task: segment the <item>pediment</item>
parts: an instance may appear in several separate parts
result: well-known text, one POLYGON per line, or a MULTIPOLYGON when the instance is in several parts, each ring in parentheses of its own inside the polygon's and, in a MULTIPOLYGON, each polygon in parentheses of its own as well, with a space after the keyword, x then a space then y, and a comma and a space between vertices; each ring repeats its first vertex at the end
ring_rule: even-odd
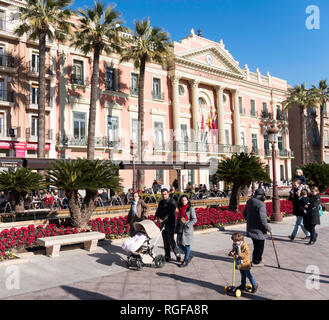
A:
POLYGON ((186 51, 176 54, 176 60, 179 62, 184 64, 198 66, 203 69, 208 69, 209 71, 213 71, 217 73, 229 74, 229 75, 241 78, 245 77, 245 72, 239 67, 239 63, 236 61, 234 59, 230 53, 219 45, 211 45, 209 46, 201 47, 186 51))

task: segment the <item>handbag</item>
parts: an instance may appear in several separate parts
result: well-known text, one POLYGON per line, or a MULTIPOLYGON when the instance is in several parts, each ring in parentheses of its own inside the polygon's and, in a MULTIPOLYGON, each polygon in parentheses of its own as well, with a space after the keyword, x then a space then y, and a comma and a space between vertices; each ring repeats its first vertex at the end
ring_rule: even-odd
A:
POLYGON ((174 233, 183 233, 183 227, 184 227, 182 223, 177 223, 175 227, 175 229, 174 233))
POLYGON ((321 217, 323 213, 323 208, 320 204, 319 206, 319 216, 321 217))

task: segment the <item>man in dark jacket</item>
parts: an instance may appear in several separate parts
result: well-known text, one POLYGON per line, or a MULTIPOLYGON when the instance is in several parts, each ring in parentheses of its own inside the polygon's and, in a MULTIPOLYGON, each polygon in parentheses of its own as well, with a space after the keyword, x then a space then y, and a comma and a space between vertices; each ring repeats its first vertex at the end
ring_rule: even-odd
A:
POLYGON ((255 192, 254 198, 248 200, 244 213, 244 217, 247 221, 247 236, 252 238, 254 248, 252 256, 252 266, 263 266, 262 256, 263 254, 266 234, 272 230, 267 221, 267 214, 266 207, 264 203, 265 199, 265 193, 263 189, 257 189, 255 192))
POLYGON ((169 197, 169 192, 165 188, 161 190, 162 199, 159 203, 155 215, 155 222, 159 222, 165 226, 162 232, 163 242, 164 242, 165 256, 166 261, 170 261, 171 248, 175 254, 178 262, 180 261, 180 257, 179 253, 178 248, 174 239, 174 233, 176 221, 176 212, 177 204, 175 200, 169 197))

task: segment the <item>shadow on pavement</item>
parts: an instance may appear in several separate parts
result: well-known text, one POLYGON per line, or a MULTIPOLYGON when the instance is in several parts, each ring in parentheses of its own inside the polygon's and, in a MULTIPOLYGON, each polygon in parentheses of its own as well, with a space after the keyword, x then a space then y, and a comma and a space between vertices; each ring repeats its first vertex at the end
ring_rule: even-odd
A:
MULTIPOLYGON (((198 252, 191 250, 191 254, 195 257, 197 257, 203 259, 212 260, 216 260, 228 262, 232 263, 233 261, 233 259, 232 258, 227 256, 228 257, 217 255, 213 255, 201 252, 198 252)), ((228 248, 227 253, 229 253, 229 249, 228 248)))
POLYGON ((125 256, 126 254, 125 252, 121 247, 110 244, 105 246, 101 247, 107 251, 107 253, 99 253, 89 254, 89 256, 97 258, 100 258, 95 262, 106 265, 111 266, 113 263, 118 266, 124 267, 128 266, 126 264, 125 256), (124 257, 121 256, 123 255, 124 257))
MULTIPOLYGON (((210 282, 205 281, 201 280, 193 279, 178 275, 174 274, 168 274, 159 272, 155 273, 159 276, 172 278, 176 281, 180 281, 186 283, 190 283, 206 288, 211 289, 218 293, 222 295, 224 295, 224 287, 220 285, 216 285, 210 282)), ((270 300, 270 299, 258 296, 254 294, 246 293, 248 292, 243 292, 242 295, 244 297, 253 300, 270 300)))
MULTIPOLYGON (((279 270, 287 271, 291 272, 300 273, 306 275, 312 275, 311 273, 307 273, 303 271, 291 269, 285 268, 280 267, 279 270)), ((318 274, 320 275, 318 275, 321 279, 321 277, 325 278, 329 278, 329 275, 318 274)), ((273 268, 277 269, 279 268, 269 265, 265 265, 265 267, 273 268)), ((328 283, 327 282, 329 281, 321 280, 319 281, 322 282, 328 283)))
POLYGON ((63 289, 67 292, 75 296, 81 300, 116 300, 114 299, 109 297, 98 293, 80 289, 68 286, 61 286, 62 290, 63 289))

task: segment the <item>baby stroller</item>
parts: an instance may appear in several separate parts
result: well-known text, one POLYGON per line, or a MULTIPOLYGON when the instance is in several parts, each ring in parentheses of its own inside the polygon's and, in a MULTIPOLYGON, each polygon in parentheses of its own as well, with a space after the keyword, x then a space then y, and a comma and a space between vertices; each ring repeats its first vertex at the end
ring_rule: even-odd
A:
POLYGON ((154 263, 155 266, 159 268, 163 267, 165 263, 165 257, 162 255, 156 255, 155 251, 154 249, 161 235, 162 227, 161 231, 153 221, 147 219, 140 222, 134 222, 134 227, 136 231, 136 235, 134 237, 130 238, 123 243, 122 248, 129 253, 127 257, 127 264, 128 268, 133 267, 140 271, 144 265, 151 265, 154 263))

